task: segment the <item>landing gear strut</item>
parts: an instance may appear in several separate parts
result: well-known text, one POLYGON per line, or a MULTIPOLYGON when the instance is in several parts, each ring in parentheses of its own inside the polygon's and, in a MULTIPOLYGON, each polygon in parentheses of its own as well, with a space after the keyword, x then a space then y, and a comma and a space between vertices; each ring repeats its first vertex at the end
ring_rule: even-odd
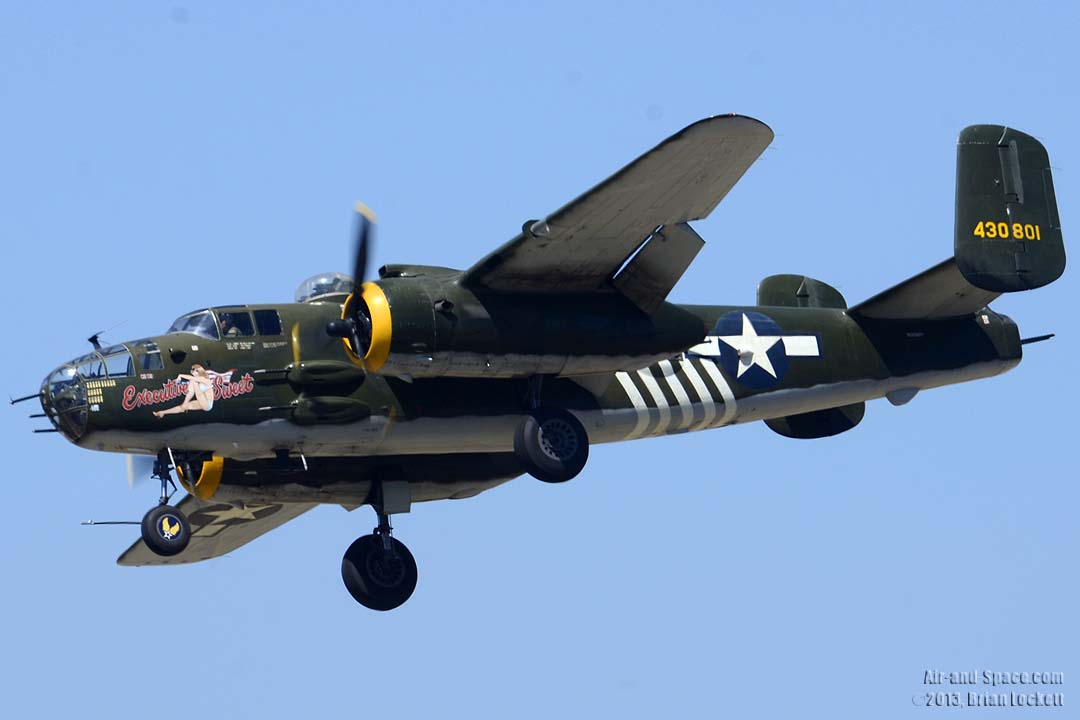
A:
POLYGON ((370 535, 362 536, 352 543, 343 556, 341 568, 342 578, 347 590, 357 602, 371 609, 382 611, 392 610, 407 601, 414 591, 418 577, 417 565, 411 553, 405 545, 393 537, 389 514, 385 510, 381 488, 377 484, 374 505, 378 519, 378 525, 370 535))
POLYGON ((166 450, 158 454, 152 476, 160 481, 159 504, 146 513, 141 523, 141 535, 144 542, 151 551, 160 556, 172 556, 180 553, 187 547, 191 536, 190 524, 185 514, 168 503, 176 489, 170 474, 169 455, 166 450))
POLYGON ((582 424, 569 412, 558 407, 543 406, 540 401, 542 378, 538 376, 530 380, 528 403, 529 409, 516 428, 514 439, 514 453, 521 466, 532 476, 549 483, 565 482, 579 474, 587 462, 589 450, 588 436, 582 424))

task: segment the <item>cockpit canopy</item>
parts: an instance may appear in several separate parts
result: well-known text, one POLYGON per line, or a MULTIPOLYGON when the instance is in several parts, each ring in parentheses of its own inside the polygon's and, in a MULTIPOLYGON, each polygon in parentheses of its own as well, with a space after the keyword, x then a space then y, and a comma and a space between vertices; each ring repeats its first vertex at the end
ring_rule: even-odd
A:
POLYGON ((137 367, 140 371, 151 371, 164 368, 158 345, 149 339, 133 341, 125 344, 118 344, 89 353, 72 361, 66 366, 58 370, 50 382, 64 383, 76 373, 81 377, 89 380, 135 376, 137 367))
POLYGON ((296 303, 319 302, 343 302, 346 296, 352 292, 354 287, 354 279, 346 274, 333 272, 312 276, 301 283, 296 290, 295 299, 296 303))
POLYGON ((213 315, 210 310, 201 310, 182 316, 175 321, 166 332, 170 333, 179 332, 194 334, 212 340, 220 339, 218 328, 213 315))
POLYGON ((73 361, 79 375, 87 379, 97 379, 109 377, 124 377, 134 375, 134 362, 131 352, 123 345, 114 345, 93 353, 88 354, 73 361))
POLYGON ((184 315, 174 321, 165 333, 189 333, 211 340, 229 339, 237 337, 264 336, 276 336, 282 334, 282 322, 277 309, 235 305, 219 307, 196 311, 184 315))

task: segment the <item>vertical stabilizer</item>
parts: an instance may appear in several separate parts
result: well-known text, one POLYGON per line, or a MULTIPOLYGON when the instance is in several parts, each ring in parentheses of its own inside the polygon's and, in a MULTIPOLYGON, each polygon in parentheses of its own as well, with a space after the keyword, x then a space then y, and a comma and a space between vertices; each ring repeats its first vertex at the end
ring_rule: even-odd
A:
POLYGON ((1065 269, 1065 252, 1047 150, 1038 140, 1014 129, 996 125, 975 125, 964 129, 958 138, 955 225, 955 260, 964 278, 978 288, 995 292, 1012 292, 1037 288, 1055 281, 1065 269))

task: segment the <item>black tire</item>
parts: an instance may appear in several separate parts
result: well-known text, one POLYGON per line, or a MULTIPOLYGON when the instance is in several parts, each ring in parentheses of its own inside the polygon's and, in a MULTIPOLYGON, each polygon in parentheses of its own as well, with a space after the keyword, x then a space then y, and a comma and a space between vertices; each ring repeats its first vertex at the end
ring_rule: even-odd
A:
POLYGON ((174 556, 183 551, 188 545, 191 535, 190 523, 184 513, 169 505, 159 505, 146 513, 141 524, 141 534, 144 542, 153 553, 162 556, 174 556))
POLYGON ((589 451, 589 440, 585 429, 575 416, 563 409, 542 407, 531 411, 519 422, 514 439, 514 453, 524 469, 531 475, 542 481, 552 483, 566 482, 579 474, 587 462, 589 451))
POLYGON ((405 545, 394 538, 390 539, 391 549, 388 554, 379 535, 364 535, 352 543, 343 556, 341 571, 343 581, 348 591, 357 602, 372 610, 387 611, 399 607, 411 597, 418 579, 417 565, 411 553, 405 545))

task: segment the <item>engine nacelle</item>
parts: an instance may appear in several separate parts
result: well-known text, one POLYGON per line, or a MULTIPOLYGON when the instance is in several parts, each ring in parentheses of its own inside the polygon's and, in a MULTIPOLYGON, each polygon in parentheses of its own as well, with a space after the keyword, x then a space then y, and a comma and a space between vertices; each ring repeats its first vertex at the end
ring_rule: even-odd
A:
POLYGON ((362 356, 353 353, 349 340, 345 344, 354 360, 370 372, 412 378, 448 376, 478 378, 508 378, 538 375, 579 375, 638 369, 672 356, 702 341, 706 332, 703 320, 667 302, 649 316, 616 292, 574 296, 540 295, 477 294, 456 284, 457 274, 404 273, 363 284, 359 297, 350 297, 343 312, 347 315, 358 310, 371 321, 370 341, 360 348, 362 356))

